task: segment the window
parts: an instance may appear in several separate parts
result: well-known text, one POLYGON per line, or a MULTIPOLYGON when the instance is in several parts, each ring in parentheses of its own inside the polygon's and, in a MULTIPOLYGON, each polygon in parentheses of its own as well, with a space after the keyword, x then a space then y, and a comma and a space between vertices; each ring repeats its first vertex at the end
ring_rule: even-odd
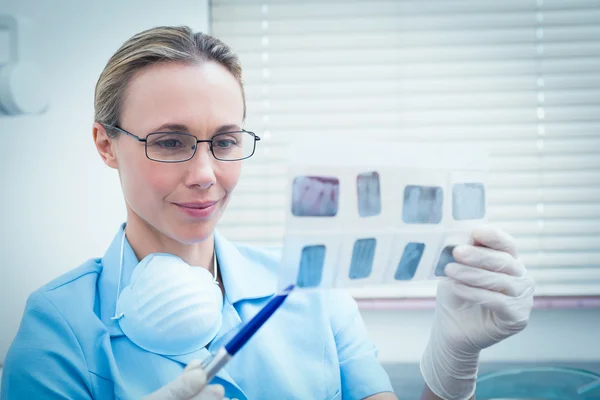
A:
MULTIPOLYGON (((299 135, 327 135, 348 138, 369 136, 373 141, 410 143, 423 142, 472 142, 490 145, 492 167, 487 195, 489 220, 517 237, 522 258, 538 283, 538 295, 571 295, 600 294, 600 2, 588 0, 509 0, 500 2, 462 1, 292 1, 214 0, 212 6, 212 33, 233 47, 242 59, 248 103, 247 126, 262 137, 256 156, 247 162, 241 181, 219 228, 230 238, 257 245, 282 244, 284 213, 285 161, 280 150, 299 135)), ((429 281, 402 291, 416 296, 433 295, 435 288, 429 281)), ((463 189, 475 196, 476 186, 463 189)), ((458 193, 444 193, 445 197, 462 196, 458 193)))

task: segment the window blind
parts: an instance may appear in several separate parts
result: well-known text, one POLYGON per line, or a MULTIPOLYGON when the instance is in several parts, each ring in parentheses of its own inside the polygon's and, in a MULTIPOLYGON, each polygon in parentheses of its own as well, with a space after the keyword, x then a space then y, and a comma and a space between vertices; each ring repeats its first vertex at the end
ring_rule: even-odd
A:
MULTIPOLYGON (((211 33, 229 45, 241 56, 248 106, 246 127, 261 136, 255 156, 247 161, 235 196, 219 227, 231 239, 257 245, 280 245, 283 237, 286 160, 282 149, 303 135, 348 140, 367 137, 383 143, 466 142, 487 145, 490 149, 488 219, 517 238, 521 256, 537 282, 537 295, 600 295, 600 0, 415 1, 382 1, 350 0, 297 1, 213 0, 211 6, 211 33)), ((433 296, 436 287, 430 281, 363 292, 370 296, 433 296)))

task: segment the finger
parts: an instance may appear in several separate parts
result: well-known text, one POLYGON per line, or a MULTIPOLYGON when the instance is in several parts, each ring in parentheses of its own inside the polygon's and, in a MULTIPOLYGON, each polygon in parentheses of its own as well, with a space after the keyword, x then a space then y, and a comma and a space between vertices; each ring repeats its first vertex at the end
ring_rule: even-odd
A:
POLYGON ((490 248, 467 245, 459 245, 454 248, 453 253, 453 257, 460 263, 496 272, 501 272, 508 275, 517 276, 525 276, 526 270, 523 264, 520 260, 516 260, 512 255, 504 251, 495 250, 490 248))
POLYGON ((191 368, 170 384, 168 386, 171 398, 178 399, 190 399, 197 395, 205 388, 207 379, 205 371, 201 368, 191 368))
POLYGON ((221 385, 209 385, 197 395, 191 398, 190 400, 227 400, 224 398, 225 392, 224 387, 221 385))
POLYGON ((455 296, 464 301, 475 304, 478 304, 486 307, 493 311, 503 311, 503 305, 509 297, 500 293, 487 290, 466 285, 457 281, 452 281, 451 290, 455 296))
POLYGON ((486 225, 475 228, 472 233, 474 244, 478 244, 493 249, 507 252, 515 258, 519 257, 518 256, 517 248, 515 239, 505 231, 491 225, 486 225))
POLYGON ((479 305, 495 313, 496 317, 496 323, 500 323, 506 329, 518 331, 524 328, 528 321, 533 302, 533 296, 531 296, 531 291, 528 291, 519 298, 512 298, 506 295, 496 292, 466 285, 456 281, 450 280, 452 284, 449 287, 453 295, 466 302, 479 305))
POLYGON ((445 270, 446 276, 454 280, 471 287, 480 288, 504 294, 511 297, 518 297, 527 291, 530 285, 529 280, 524 277, 520 277, 510 276, 503 273, 494 272, 457 263, 452 263, 447 265, 445 270))
POLYGON ((192 360, 187 364, 187 365, 184 370, 184 373, 193 369, 201 367, 202 363, 200 360, 196 359, 192 360))

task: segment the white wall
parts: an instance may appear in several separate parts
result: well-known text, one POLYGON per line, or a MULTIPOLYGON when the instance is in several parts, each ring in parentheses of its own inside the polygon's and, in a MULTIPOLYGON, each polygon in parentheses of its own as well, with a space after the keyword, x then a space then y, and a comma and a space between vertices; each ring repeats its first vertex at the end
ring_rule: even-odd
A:
MULTIPOLYGON (((0 14, 20 14, 31 20, 33 29, 22 44, 24 59, 36 62, 46 76, 51 100, 50 109, 45 115, 30 117, 0 118, 0 222, 0 365, 17 330, 27 295, 41 285, 92 257, 102 256, 126 214, 116 172, 104 166, 94 148, 92 136, 94 86, 102 69, 114 51, 129 37, 138 31, 158 25, 190 25, 194 30, 208 31, 208 0, 179 0, 172 2, 157 0, 141 0, 89 2, 76 0, 50 1, 26 0, 0 0, 0 14)), ((7 54, 3 48, 0 57, 7 54)))

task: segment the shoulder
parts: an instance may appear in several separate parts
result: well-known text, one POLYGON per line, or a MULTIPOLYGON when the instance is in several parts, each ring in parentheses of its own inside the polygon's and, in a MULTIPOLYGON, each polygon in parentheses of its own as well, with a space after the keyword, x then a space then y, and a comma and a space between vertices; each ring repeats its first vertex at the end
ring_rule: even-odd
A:
POLYGON ((65 312, 75 307, 93 309, 96 295, 96 286, 99 275, 102 269, 102 265, 100 259, 91 259, 76 268, 67 272, 42 286, 31 294, 28 299, 25 312, 29 310, 29 306, 33 307, 39 304, 42 298, 56 307, 58 312, 65 312))
POLYGON ((95 280, 101 271, 102 267, 101 259, 95 258, 87 261, 75 268, 63 274, 40 287, 36 292, 48 292, 63 288, 66 286, 75 286, 83 284, 91 279, 95 280))
POLYGON ((36 338, 41 340, 48 330, 76 335, 80 325, 89 325, 85 322, 95 315, 97 279, 101 270, 100 260, 92 259, 49 282, 30 294, 26 302, 20 328, 15 339, 15 346, 24 339, 36 338))
POLYGON ((40 293, 49 293, 58 290, 84 285, 91 280, 95 280, 102 269, 102 265, 101 260, 97 258, 93 258, 78 266, 78 267, 66 272, 42 286, 31 294, 40 293))
POLYGON ((32 293, 28 298, 18 332, 6 356, 3 380, 3 391, 23 397, 34 398, 43 393, 70 391, 81 394, 86 393, 89 378, 87 364, 81 344, 87 339, 82 332, 89 328, 94 318, 94 300, 96 296, 96 279, 101 268, 98 260, 90 260, 77 268, 68 272, 48 283, 32 293))
POLYGON ((75 326, 75 321, 83 319, 87 315, 93 314, 96 304, 96 290, 98 277, 102 267, 99 259, 91 259, 73 270, 69 271, 44 285, 30 294, 27 300, 19 333, 21 333, 23 326, 39 323, 45 325, 54 323, 55 329, 66 324, 72 331, 75 326))

